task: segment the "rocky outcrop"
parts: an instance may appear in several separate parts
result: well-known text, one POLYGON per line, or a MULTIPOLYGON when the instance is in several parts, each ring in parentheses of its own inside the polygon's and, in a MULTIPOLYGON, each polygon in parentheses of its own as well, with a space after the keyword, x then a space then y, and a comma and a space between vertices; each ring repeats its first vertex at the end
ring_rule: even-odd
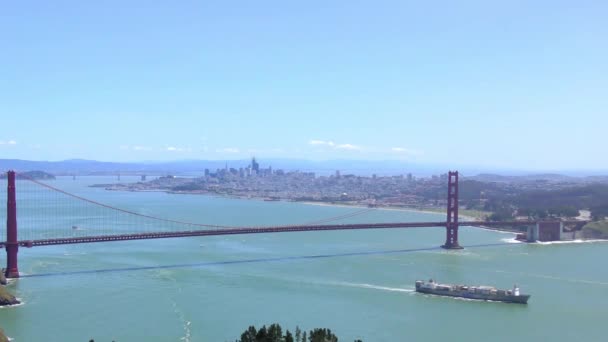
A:
POLYGON ((6 290, 6 288, 2 286, 0 286, 0 306, 14 305, 20 303, 20 301, 18 300, 6 290))
POLYGON ((0 285, 5 285, 7 284, 7 280, 4 273, 4 270, 0 270, 0 285))
POLYGON ((5 335, 3 330, 0 327, 0 342, 6 342, 10 341, 6 335, 5 335))
POLYGON ((0 329, 0 342, 8 342, 10 341, 8 337, 7 337, 1 327, 0 329))

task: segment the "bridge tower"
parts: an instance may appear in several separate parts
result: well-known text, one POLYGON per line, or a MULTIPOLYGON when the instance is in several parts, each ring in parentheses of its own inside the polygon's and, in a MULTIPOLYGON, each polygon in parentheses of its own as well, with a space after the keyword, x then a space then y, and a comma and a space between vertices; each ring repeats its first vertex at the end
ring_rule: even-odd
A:
POLYGON ((7 189, 7 225, 6 227, 7 231, 6 235, 7 241, 6 240, 7 265, 5 273, 6 278, 19 278, 18 264, 18 260, 17 256, 19 247, 17 235, 17 215, 16 200, 15 171, 7 171, 7 178, 8 182, 7 189))
POLYGON ((448 185, 447 208, 446 235, 446 243, 440 247, 447 249, 462 249, 458 242, 458 230, 459 226, 458 219, 458 171, 449 171, 448 176, 448 185))

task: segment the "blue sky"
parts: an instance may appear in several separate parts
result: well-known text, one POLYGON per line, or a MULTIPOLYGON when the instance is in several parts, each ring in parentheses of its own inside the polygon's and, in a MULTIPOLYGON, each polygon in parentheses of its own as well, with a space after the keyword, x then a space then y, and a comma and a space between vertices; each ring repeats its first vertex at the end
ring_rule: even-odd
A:
POLYGON ((0 19, 0 158, 57 160, 71 158, 125 161, 191 159, 235 159, 255 155, 260 158, 351 159, 400 159, 420 163, 438 163, 533 169, 608 169, 608 160, 605 156, 608 100, 608 1, 208 1, 147 1, 13 1, 2 4, 0 19))

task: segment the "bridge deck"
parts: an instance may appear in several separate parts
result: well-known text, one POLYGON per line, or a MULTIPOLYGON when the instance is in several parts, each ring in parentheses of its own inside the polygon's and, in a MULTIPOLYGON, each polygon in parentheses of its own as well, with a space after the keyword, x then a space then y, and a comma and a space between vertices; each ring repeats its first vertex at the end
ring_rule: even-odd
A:
MULTIPOLYGON (((164 232, 154 232, 130 234, 121 234, 47 239, 29 240, 19 241, 19 245, 23 247, 30 247, 56 245, 103 242, 135 240, 203 236, 231 235, 246 234, 290 232, 317 231, 346 230, 371 229, 419 228, 438 227, 445 227, 447 222, 398 222, 396 223, 373 223, 351 224, 317 225, 301 225, 266 227, 250 227, 208 230, 199 230, 164 232)), ((536 224, 536 222, 528 221, 489 222, 477 221, 465 221, 458 224, 461 226, 483 226, 494 227, 536 224)), ((6 242, 0 242, 0 248, 5 248, 6 242)), ((507 229, 500 230, 517 232, 515 230, 507 229)))

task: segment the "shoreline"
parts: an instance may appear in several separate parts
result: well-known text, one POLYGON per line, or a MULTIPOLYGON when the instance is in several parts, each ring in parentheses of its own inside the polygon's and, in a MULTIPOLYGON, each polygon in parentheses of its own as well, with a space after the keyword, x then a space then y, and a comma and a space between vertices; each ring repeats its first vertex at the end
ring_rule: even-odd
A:
MULTIPOLYGON (((335 207, 352 208, 371 209, 377 210, 392 211, 411 212, 418 213, 431 214, 442 215, 443 213, 436 211, 421 209, 408 208, 389 206, 369 207, 365 205, 359 204, 342 204, 327 202, 296 201, 291 201, 294 203, 298 203, 308 205, 322 206, 335 207)), ((470 216, 464 215, 459 215, 459 219, 474 221, 479 221, 475 218, 470 216)), ((281 201, 288 202, 285 199, 281 201)))
MULTIPOLYGON (((254 196, 248 197, 224 194, 195 192, 183 192, 158 189, 134 190, 136 189, 116 189, 106 188, 103 190, 110 191, 143 192, 163 192, 169 194, 182 195, 180 194, 193 195, 199 195, 218 198, 224 198, 242 200, 252 200, 262 202, 276 202, 295 203, 307 205, 347 208, 355 208, 375 210, 396 211, 417 213, 443 215, 443 212, 427 209, 403 208, 404 207, 386 206, 372 207, 362 204, 336 203, 332 202, 312 201, 300 201, 285 199, 275 199, 271 201, 267 201, 268 197, 260 197, 254 196)), ((484 226, 472 226, 475 228, 508 234, 518 234, 515 232, 504 232, 506 231, 484 226)), ((479 218, 467 215, 459 215, 459 220, 464 220, 482 222, 479 218)))
MULTIPOLYGON (((296 203, 308 205, 327 206, 333 207, 354 208, 384 210, 425 213, 426 214, 436 214, 441 215, 443 212, 426 209, 421 209, 407 208, 392 206, 386 206, 370 207, 364 204, 353 204, 317 201, 302 201, 280 198, 267 201, 268 197, 250 196, 252 197, 226 194, 221 194, 205 192, 197 192, 177 191, 157 189, 149 189, 143 190, 139 189, 122 189, 106 188, 103 190, 110 191, 141 192, 163 192, 169 194, 174 194, 179 195, 183 194, 188 195, 199 195, 219 198, 223 198, 243 200, 253 200, 263 202, 277 202, 296 203)), ((479 219, 472 216, 464 215, 459 215, 459 218, 472 221, 479 221, 479 219)))
MULTIPOLYGON (((163 192, 169 194, 201 195, 210 197, 243 200, 251 200, 260 202, 279 202, 303 204, 303 205, 320 206, 346 208, 354 208, 376 210, 405 212, 442 215, 444 213, 438 210, 428 209, 420 209, 391 206, 384 206, 370 207, 364 204, 327 202, 317 201, 301 201, 285 199, 275 199, 268 201, 268 197, 260 197, 254 196, 248 197, 235 195, 225 194, 194 192, 185 192, 157 189, 136 190, 134 189, 117 189, 105 188, 106 191, 147 192, 163 192)), ((507 231, 483 225, 469 227, 479 229, 506 234, 511 234, 516 235, 520 232, 515 232, 507 231)), ((559 243, 575 243, 579 243, 608 241, 608 240, 597 239, 579 240, 572 240, 556 241, 559 243)), ((459 220, 475 221, 480 223, 484 222, 477 217, 466 215, 459 215, 459 220)))

